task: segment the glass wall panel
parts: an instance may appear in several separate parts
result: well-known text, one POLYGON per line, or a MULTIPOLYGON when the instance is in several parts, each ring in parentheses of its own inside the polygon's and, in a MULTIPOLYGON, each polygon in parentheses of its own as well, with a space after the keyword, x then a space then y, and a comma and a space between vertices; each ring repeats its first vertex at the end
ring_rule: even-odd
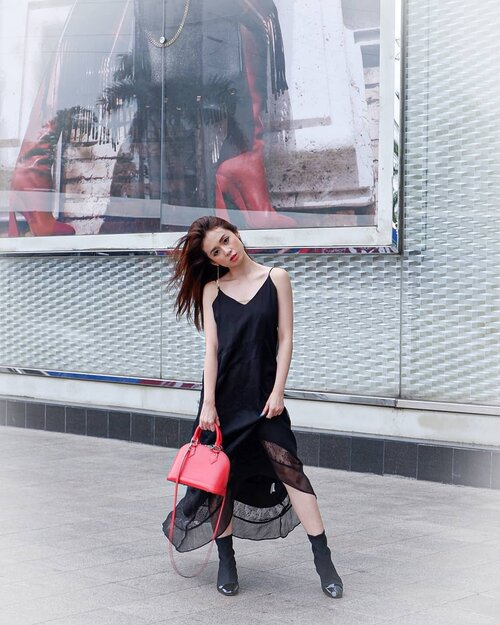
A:
POLYGON ((381 4, 379 0, 83 0, 10 3, 4 0, 0 5, 3 33, 0 65, 2 118, 0 125, 0 236, 5 238, 182 232, 200 215, 217 215, 235 223, 240 229, 281 233, 275 245, 391 245, 393 241, 393 186, 399 163, 394 161, 394 109, 397 0, 381 4))

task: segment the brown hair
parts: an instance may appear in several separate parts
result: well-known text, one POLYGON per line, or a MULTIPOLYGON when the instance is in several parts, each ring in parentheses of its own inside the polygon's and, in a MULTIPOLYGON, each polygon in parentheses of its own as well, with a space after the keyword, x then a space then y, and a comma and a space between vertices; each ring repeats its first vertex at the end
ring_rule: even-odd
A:
MULTIPOLYGON (((172 252, 174 263, 173 272, 168 281, 167 291, 170 291, 175 285, 179 288, 174 306, 176 310, 176 318, 179 319, 185 312, 189 322, 194 320, 195 328, 201 331, 203 327, 203 318, 202 299, 204 286, 209 282, 215 280, 217 276, 217 267, 213 265, 202 248, 203 241, 207 232, 217 227, 223 228, 237 234, 237 227, 222 218, 211 216, 204 216, 195 220, 189 228, 187 233, 178 240, 172 252)), ((223 267, 219 267, 221 277, 229 270, 223 267)))

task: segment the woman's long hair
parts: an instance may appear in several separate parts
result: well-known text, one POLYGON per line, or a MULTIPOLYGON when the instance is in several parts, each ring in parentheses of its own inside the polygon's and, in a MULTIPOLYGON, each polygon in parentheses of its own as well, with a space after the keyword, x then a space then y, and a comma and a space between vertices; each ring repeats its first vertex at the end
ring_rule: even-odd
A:
MULTIPOLYGON (((167 282, 167 292, 177 286, 178 290, 175 303, 177 320, 185 313, 189 322, 194 320, 194 325, 200 332, 203 328, 203 314, 202 301, 204 285, 217 278, 217 266, 213 265, 202 248, 203 241, 207 232, 217 227, 223 228, 237 234, 238 230, 233 224, 221 218, 213 216, 204 216, 195 220, 189 228, 188 232, 179 239, 174 248, 172 254, 174 265, 172 275, 167 282)), ((221 277, 229 270, 223 267, 219 267, 221 277)))

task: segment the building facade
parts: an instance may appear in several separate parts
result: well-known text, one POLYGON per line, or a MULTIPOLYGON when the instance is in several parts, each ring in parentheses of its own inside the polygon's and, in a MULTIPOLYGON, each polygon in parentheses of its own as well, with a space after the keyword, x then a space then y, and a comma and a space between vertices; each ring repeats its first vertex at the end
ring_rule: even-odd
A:
MULTIPOLYGON (((497 196, 500 166, 494 148, 497 137, 496 105, 500 10, 497 1, 472 2, 407 0, 404 7, 403 55, 404 59, 400 253, 286 253, 258 250, 253 256, 258 263, 286 267, 293 283, 295 316, 294 350, 285 399, 296 430, 302 457, 306 464, 494 488, 500 488, 500 201, 497 196)), ((0 305, 2 328, 0 347, 0 423, 127 439, 175 447, 189 435, 191 420, 197 409, 203 362, 203 337, 184 321, 175 320, 171 297, 164 288, 171 269, 168 254, 149 250, 53 251, 50 246, 35 253, 6 251, 0 258, 0 305)), ((2 129, 3 190, 7 193, 18 147, 2 129)))

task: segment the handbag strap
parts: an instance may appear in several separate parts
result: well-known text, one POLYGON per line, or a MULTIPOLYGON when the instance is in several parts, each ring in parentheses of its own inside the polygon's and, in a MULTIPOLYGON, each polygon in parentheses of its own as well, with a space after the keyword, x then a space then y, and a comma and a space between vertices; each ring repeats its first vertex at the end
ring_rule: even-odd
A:
POLYGON ((217 521, 210 544, 210 546, 205 558, 201 565, 197 568, 193 574, 187 575, 180 571, 175 563, 173 551, 173 537, 177 504, 179 480, 184 466, 191 449, 191 445, 186 451, 181 464, 175 483, 174 500, 169 533, 169 554, 172 565, 175 571, 181 576, 185 578, 192 578, 201 574, 207 567, 220 524, 226 498, 225 494, 221 504, 217 521))

